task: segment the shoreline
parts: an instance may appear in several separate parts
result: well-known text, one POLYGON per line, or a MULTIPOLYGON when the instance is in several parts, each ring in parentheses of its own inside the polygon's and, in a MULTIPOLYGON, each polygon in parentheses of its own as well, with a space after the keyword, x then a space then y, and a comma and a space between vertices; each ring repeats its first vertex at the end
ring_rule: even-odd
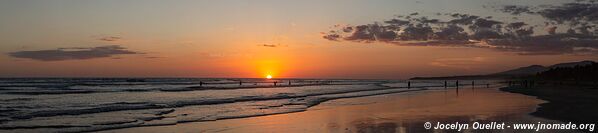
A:
POLYGON ((471 89, 467 88, 457 92, 453 89, 442 90, 431 90, 389 94, 352 98, 339 99, 327 101, 301 112, 290 113, 243 118, 200 122, 194 122, 171 125, 139 127, 99 131, 103 132, 143 132, 152 131, 157 132, 206 132, 345 132, 349 131, 392 132, 404 131, 417 132, 424 132, 433 130, 425 130, 422 125, 425 120, 442 122, 467 121, 477 120, 484 121, 491 120, 516 121, 526 121, 530 122, 537 121, 551 121, 527 115, 536 110, 537 104, 544 102, 529 96, 498 91, 498 88, 471 89))

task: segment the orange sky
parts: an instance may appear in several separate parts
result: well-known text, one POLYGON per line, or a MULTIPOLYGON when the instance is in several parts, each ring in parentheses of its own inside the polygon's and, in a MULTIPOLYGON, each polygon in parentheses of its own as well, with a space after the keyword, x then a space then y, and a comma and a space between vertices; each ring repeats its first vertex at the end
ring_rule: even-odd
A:
MULTIPOLYGON (((407 14, 415 12, 431 15, 440 12, 463 12, 498 18, 511 18, 511 16, 484 8, 486 4, 498 6, 512 4, 536 5, 541 3, 528 2, 518 3, 504 3, 487 0, 474 2, 463 0, 453 2, 421 1, 325 1, 223 1, 107 1, 78 2, 66 1, 0 1, 0 36, 0 77, 250 77, 262 78, 269 74, 279 78, 345 78, 368 79, 402 79, 418 76, 446 76, 470 74, 486 74, 534 64, 547 65, 564 62, 587 60, 598 60, 596 54, 555 54, 525 55, 488 48, 481 48, 457 46, 403 46, 377 41, 368 43, 349 41, 332 41, 322 38, 322 33, 335 28, 334 25, 359 25, 385 21, 399 14, 407 14)), ((533 23, 536 17, 521 15, 520 20, 533 23)), ((557 4, 562 2, 551 0, 542 2, 557 4)), ((535 34, 545 34, 541 27, 535 34)))

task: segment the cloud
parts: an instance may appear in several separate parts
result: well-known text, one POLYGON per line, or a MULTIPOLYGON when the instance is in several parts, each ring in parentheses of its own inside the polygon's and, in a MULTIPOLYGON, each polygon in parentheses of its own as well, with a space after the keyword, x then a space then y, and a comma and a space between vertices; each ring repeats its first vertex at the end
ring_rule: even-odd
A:
POLYGON ((333 34, 321 33, 325 35, 321 36, 325 39, 332 41, 339 41, 339 38, 341 38, 341 36, 337 34, 333 34))
POLYGON ((286 47, 286 45, 278 44, 269 44, 263 43, 265 44, 261 44, 257 46, 266 47, 274 48, 279 47, 286 47))
POLYGON ((404 33, 398 36, 400 40, 404 40, 408 41, 410 40, 419 41, 423 41, 431 39, 431 38, 434 33, 432 27, 423 25, 415 25, 417 26, 410 25, 403 30, 404 33))
POLYGON ((109 36, 107 37, 103 37, 98 39, 98 40, 112 42, 113 41, 117 41, 123 39, 120 37, 113 36, 109 36))
POLYGON ((503 6, 497 11, 512 15, 513 18, 506 17, 500 20, 490 17, 482 17, 465 13, 437 13, 433 16, 422 16, 418 13, 400 16, 386 20, 381 23, 362 24, 354 26, 346 25, 336 25, 328 32, 324 32, 322 38, 333 41, 347 41, 363 43, 381 42, 398 45, 417 46, 473 47, 494 49, 502 51, 514 52, 519 54, 528 55, 569 54, 598 54, 598 2, 579 0, 575 2, 556 6, 523 6, 513 5, 503 6), (537 24, 528 24, 513 17, 524 14, 545 18, 539 22, 544 22, 544 28, 537 24), (538 28, 546 30, 544 32, 535 32, 538 28), (569 29, 564 31, 556 29, 569 29))
POLYGON ((268 47, 278 47, 278 45, 270 44, 263 44, 259 46, 268 47))
POLYGON ((162 58, 164 57, 152 56, 148 56, 143 58, 150 59, 155 59, 162 58))
POLYGON ((143 53, 127 50, 126 48, 116 45, 109 45, 107 46, 103 46, 87 48, 83 47, 65 48, 59 48, 52 50, 23 51, 20 51, 8 53, 8 55, 17 58, 25 58, 42 61, 51 61, 74 60, 78 60, 100 58, 111 57, 115 55, 138 54, 143 54, 143 53))
POLYGON ((438 40, 468 40, 468 36, 465 32, 464 28, 454 25, 449 25, 445 27, 442 27, 438 32, 434 33, 434 34, 438 40))
POLYGON ((531 11, 530 7, 528 6, 512 5, 506 5, 508 6, 503 6, 502 9, 499 10, 506 13, 509 13, 513 15, 519 15, 525 13, 531 14, 535 12, 531 11))
POLYGON ((596 22, 598 19, 598 4, 594 3, 566 3, 566 4, 559 6, 554 6, 549 8, 543 9, 542 10, 538 12, 541 16, 550 20, 554 21, 558 23, 564 23, 568 22, 575 25, 580 24, 586 22, 596 22))
POLYGON ((429 63, 429 65, 443 67, 456 68, 465 69, 469 69, 472 67, 470 66, 475 66, 478 64, 487 60, 485 57, 473 57, 471 58, 445 58, 437 59, 429 63))
POLYGON ((554 34, 533 36, 528 38, 516 39, 508 39, 496 40, 488 41, 489 44, 496 47, 498 49, 508 51, 516 51, 524 55, 540 55, 573 54, 598 54, 598 39, 594 36, 590 36, 579 34, 560 33, 558 34, 554 34))

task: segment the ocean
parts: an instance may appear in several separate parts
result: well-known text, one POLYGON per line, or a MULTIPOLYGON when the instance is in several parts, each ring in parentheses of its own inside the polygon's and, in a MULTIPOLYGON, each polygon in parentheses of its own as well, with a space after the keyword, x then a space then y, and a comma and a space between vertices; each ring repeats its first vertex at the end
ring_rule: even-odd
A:
MULTIPOLYGON (((408 87, 408 81, 400 80, 343 80, 321 79, 235 79, 213 78, 2 78, 0 82, 0 132, 74 132, 97 131, 122 128, 146 126, 172 125, 177 123, 210 121, 297 112, 303 111, 322 102, 335 99, 379 95, 412 91, 444 89, 444 81, 412 81, 408 87)), ((487 84, 493 84, 498 81, 476 81, 476 85, 483 86, 487 84)), ((455 81, 449 81, 447 86, 455 86, 455 81)), ((459 81, 464 85, 472 81, 459 81)))

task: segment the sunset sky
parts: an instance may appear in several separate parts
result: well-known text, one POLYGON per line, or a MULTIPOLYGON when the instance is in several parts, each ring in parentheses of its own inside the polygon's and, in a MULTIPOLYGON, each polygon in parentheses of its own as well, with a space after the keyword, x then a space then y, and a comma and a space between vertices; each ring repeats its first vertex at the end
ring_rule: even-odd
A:
POLYGON ((249 77, 264 77, 269 74, 277 78, 346 78, 369 79, 402 79, 418 76, 444 76, 491 73, 534 64, 547 65, 564 62, 587 60, 598 60, 598 32, 596 12, 598 8, 595 3, 585 1, 543 0, 422 0, 415 1, 399 0, 313 0, 284 1, 280 0, 180 0, 173 1, 153 0, 0 0, 0 77, 249 77), (419 31, 407 32, 400 30, 390 30, 392 25, 384 22, 394 19, 407 20, 406 16, 417 18, 439 19, 447 23, 429 23, 436 32, 447 26, 455 13, 480 17, 473 22, 491 21, 501 23, 499 37, 488 37, 489 33, 481 35, 481 31, 492 31, 475 24, 463 24, 465 39, 457 39, 453 36, 445 37, 418 37, 419 31), (516 35, 508 35, 503 27, 515 22, 525 22, 527 27, 514 27, 516 35), (359 25, 369 26, 366 34, 356 34, 359 25), (381 25, 380 33, 373 33, 373 25, 381 25), (569 12, 580 8, 587 9, 589 13, 569 12), (533 33, 523 35, 525 31, 533 26, 533 33), (391 32, 393 37, 382 36, 391 32), (342 31, 348 27, 353 30, 342 31))

